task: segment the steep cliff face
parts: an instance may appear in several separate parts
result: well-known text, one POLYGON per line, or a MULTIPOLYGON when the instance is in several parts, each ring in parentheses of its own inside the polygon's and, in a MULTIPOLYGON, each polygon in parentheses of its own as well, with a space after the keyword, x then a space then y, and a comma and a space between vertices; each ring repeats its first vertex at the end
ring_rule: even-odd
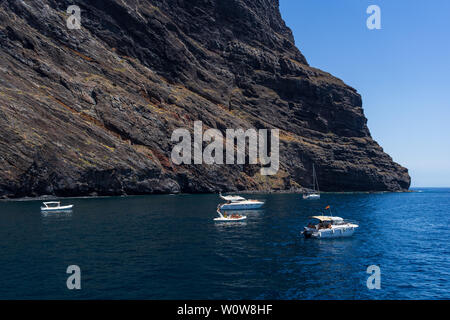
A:
POLYGON ((167 192, 205 192, 239 190, 284 190, 311 186, 311 164, 316 166, 321 189, 331 191, 401 190, 409 188, 410 180, 407 170, 394 162, 371 137, 363 113, 361 97, 355 90, 329 74, 309 66, 305 58, 295 46, 293 36, 281 18, 277 0, 79 0, 75 2, 81 9, 81 30, 69 30, 66 24, 66 9, 74 1, 38 0, 4 0, 0 5, 0 197, 14 197, 53 194, 58 196, 136 194, 167 192), (194 120, 202 120, 205 128, 280 128, 280 170, 276 176, 261 176, 257 165, 174 165, 169 158, 173 145, 170 139, 173 130, 180 127, 192 129, 194 120))

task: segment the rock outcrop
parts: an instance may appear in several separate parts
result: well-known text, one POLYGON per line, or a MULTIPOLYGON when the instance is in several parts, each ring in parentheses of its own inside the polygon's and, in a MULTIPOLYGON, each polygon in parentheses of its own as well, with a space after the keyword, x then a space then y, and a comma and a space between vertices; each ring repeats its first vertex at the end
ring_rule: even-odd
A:
POLYGON ((76 0, 81 10, 81 30, 72 30, 67 27, 67 9, 74 1, 38 0, 5 0, 0 2, 0 197, 15 197, 49 195, 65 196, 139 194, 175 192, 206 192, 248 190, 290 190, 310 186, 312 163, 316 166, 319 183, 323 191, 401 191, 409 188, 410 178, 406 169, 395 163, 371 137, 367 127, 360 96, 357 91, 326 72, 311 67, 296 46, 291 32, 282 19, 277 0, 76 0), (205 128, 280 128, 280 169, 276 176, 261 176, 257 165, 174 165, 170 158, 173 143, 169 140, 173 130, 182 127, 192 129, 195 120, 202 120, 205 128))

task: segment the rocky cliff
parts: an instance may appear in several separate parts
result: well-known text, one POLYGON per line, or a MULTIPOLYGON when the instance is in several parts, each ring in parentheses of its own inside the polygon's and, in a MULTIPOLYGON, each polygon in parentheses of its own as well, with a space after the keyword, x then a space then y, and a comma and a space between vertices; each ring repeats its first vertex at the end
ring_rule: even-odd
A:
POLYGON ((325 191, 351 191, 404 190, 409 188, 410 180, 407 170, 394 162, 370 136, 363 111, 361 98, 357 91, 326 72, 311 67, 295 45, 292 33, 281 18, 278 0, 79 0, 75 1, 37 0, 2 0, 0 4, 0 197, 16 197, 52 194, 57 196, 140 194, 170 192, 204 192, 246 190, 288 190, 310 186, 312 163, 316 166, 320 188, 325 191), (280 128, 280 169, 276 176, 261 176, 257 165, 173 165, 170 156, 173 144, 170 140, 173 129, 181 127, 192 128, 194 120, 202 120, 205 128, 280 128), (67 7, 73 4, 81 7, 81 30, 72 30, 67 27, 67 7))

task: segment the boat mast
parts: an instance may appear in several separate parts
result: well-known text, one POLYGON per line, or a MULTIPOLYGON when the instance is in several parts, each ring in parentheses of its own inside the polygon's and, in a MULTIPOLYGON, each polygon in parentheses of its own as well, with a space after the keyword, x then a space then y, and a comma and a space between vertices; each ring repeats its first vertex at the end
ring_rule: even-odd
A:
POLYGON ((317 187, 317 193, 321 192, 319 191, 319 187, 318 180, 316 175, 315 166, 313 162, 313 190, 316 191, 316 185, 317 187))
POLYGON ((315 166, 314 169, 314 173, 315 179, 317 186, 317 192, 320 193, 318 181, 315 169, 315 166))

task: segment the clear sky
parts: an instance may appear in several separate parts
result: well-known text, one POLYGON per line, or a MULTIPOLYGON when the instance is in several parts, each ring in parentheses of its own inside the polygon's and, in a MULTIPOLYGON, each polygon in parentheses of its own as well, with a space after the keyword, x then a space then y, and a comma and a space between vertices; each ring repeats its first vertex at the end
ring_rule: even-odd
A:
POLYGON ((412 179, 412 187, 450 187, 450 0, 371 0, 280 0, 282 16, 293 32, 297 46, 305 56, 311 66, 327 71, 341 79, 354 88, 362 95, 365 114, 373 137, 395 161, 408 168, 412 179), (381 10, 381 30, 369 30, 366 25, 366 20, 370 15, 365 12, 369 5, 378 5, 381 10))

